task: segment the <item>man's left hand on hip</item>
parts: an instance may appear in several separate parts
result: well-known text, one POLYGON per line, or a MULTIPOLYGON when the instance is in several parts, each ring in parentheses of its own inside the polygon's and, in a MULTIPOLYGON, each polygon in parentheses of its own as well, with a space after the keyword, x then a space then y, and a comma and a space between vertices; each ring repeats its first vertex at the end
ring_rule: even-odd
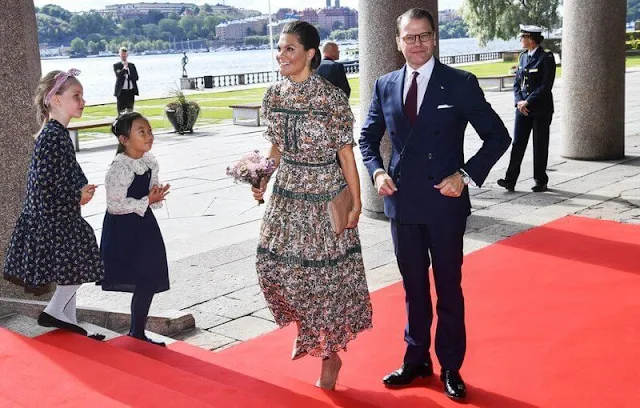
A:
POLYGON ((434 186, 437 189, 439 189, 441 194, 445 196, 452 197, 460 197, 464 189, 465 185, 463 180, 462 175, 457 172, 442 180, 440 183, 434 186))

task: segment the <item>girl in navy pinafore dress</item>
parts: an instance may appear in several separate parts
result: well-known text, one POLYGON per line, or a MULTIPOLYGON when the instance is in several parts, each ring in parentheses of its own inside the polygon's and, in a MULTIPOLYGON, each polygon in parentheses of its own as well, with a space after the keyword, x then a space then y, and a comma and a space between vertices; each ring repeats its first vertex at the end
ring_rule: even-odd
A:
POLYGON ((168 268, 164 242, 156 219, 151 209, 160 208, 170 186, 158 184, 158 162, 149 151, 153 143, 153 135, 148 120, 136 112, 122 114, 112 127, 112 131, 119 139, 118 152, 106 175, 107 210, 104 220, 101 241, 101 249, 105 270, 105 277, 101 284, 104 291, 133 292, 131 307, 131 324, 129 336, 155 344, 165 345, 147 338, 145 328, 150 306, 155 294, 169 289, 168 268))

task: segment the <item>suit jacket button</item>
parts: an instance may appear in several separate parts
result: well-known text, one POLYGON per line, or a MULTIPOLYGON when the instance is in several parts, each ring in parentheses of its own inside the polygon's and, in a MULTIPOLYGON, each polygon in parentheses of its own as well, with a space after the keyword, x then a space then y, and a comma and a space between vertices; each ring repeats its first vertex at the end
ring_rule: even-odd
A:
POLYGON ((434 177, 432 176, 428 176, 428 180, 432 181, 433 179, 434 181, 434 177))
POLYGON ((432 153, 428 153, 427 157, 429 157, 427 158, 431 160, 432 158, 432 153))

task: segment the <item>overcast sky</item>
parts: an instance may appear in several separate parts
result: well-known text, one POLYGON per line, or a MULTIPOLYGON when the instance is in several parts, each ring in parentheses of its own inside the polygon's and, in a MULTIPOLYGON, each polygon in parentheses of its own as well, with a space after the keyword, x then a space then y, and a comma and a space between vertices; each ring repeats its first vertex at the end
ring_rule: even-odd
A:
MULTIPOLYGON (((34 5, 40 7, 47 4, 53 4, 58 5, 70 11, 78 11, 103 8, 105 5, 116 4, 136 3, 138 1, 131 1, 123 0, 119 1, 109 0, 34 0, 34 5)), ((268 10, 268 4, 267 0, 221 0, 199 1, 169 0, 154 0, 158 2, 183 3, 194 3, 200 5, 206 3, 213 4, 220 3, 246 9, 255 9, 266 13, 268 10)), ((299 1, 293 0, 271 0, 271 5, 273 13, 282 7, 288 7, 295 8, 300 7, 299 1)), ((439 9, 458 8, 461 4, 463 0, 439 0, 439 9)), ((303 6, 315 8, 321 8, 325 6, 327 0, 306 0, 303 6)), ((346 7, 357 8, 358 0, 341 0, 341 5, 346 7)), ((145 2, 154 2, 150 0, 145 2)))

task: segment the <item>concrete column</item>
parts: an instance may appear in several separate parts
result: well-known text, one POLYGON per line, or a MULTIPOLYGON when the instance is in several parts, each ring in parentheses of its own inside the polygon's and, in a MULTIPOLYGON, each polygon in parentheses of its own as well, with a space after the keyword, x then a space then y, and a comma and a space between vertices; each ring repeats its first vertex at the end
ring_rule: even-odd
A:
MULTIPOLYGON (((2 93, 0 100, 0 176, 2 180, 0 186, 0 269, 4 268, 4 260, 9 238, 21 208, 25 193, 27 169, 34 141, 33 137, 39 128, 33 103, 34 92, 41 75, 37 28, 33 0, 4 0, 0 12, 0 38, 7 40, 0 45, 0 89, 2 93)), ((22 288, 7 282, 0 278, 0 297, 25 297, 22 288)))
MULTIPOLYGON (((396 41, 396 18, 410 8, 419 7, 429 10, 434 18, 437 31, 438 0, 398 0, 394 1, 382 0, 359 0, 359 50, 360 72, 360 110, 361 122, 365 121, 373 93, 373 88, 376 78, 401 67, 405 62, 403 55, 397 48, 396 41)), ((373 218, 384 218, 383 207, 383 202, 375 190, 368 173, 361 160, 359 160, 359 171, 362 190, 363 214, 373 218)), ((387 135, 382 139, 381 152, 386 165, 389 161, 391 148, 387 135)))
POLYGON ((562 147, 561 154, 567 158, 586 160, 599 160, 618 159, 624 157, 625 117, 625 38, 626 0, 564 0, 563 12, 562 55, 562 147))

